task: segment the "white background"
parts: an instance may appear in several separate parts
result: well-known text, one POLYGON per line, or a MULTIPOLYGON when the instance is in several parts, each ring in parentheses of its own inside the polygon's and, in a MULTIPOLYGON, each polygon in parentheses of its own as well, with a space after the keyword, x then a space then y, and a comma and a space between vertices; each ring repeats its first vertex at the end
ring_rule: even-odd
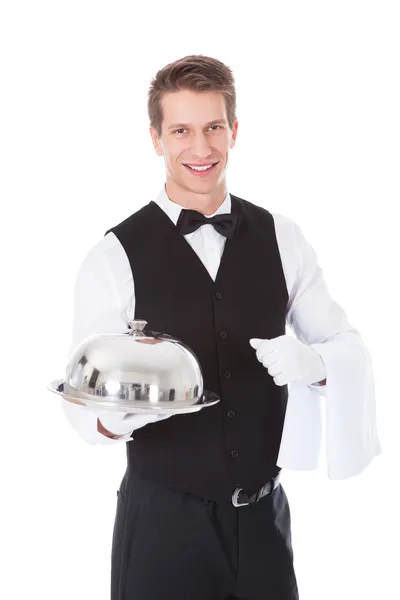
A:
POLYGON ((237 143, 229 159, 228 190, 296 221, 315 248, 331 294, 344 307, 351 323, 358 328, 373 358, 378 407, 378 423, 383 452, 362 475, 340 483, 327 480, 323 467, 315 473, 284 473, 283 483, 291 506, 296 567, 301 600, 345 600, 400 597, 398 580, 399 496, 398 307, 399 205, 399 32, 398 3, 384 1, 247 2, 155 3, 79 0, 25 2, 5 0, 0 13, 1 89, 1 314, 1 558, 0 597, 11 600, 35 596, 42 600, 109 599, 109 561, 117 488, 125 468, 125 445, 91 447, 80 439, 62 414, 59 398, 46 390, 47 381, 63 376, 71 334, 73 287, 77 270, 87 251, 115 224, 154 198, 164 181, 163 159, 156 157, 148 131, 147 90, 157 70, 177 58, 196 53, 217 57, 232 68, 236 77, 239 127, 237 143))

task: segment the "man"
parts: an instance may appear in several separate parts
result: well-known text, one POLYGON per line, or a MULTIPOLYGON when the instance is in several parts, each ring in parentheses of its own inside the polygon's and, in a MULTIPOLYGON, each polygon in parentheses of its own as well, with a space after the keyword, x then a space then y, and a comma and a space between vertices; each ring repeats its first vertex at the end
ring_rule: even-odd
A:
MULTIPOLYGON (((63 403, 67 418, 88 443, 126 443, 128 465, 119 489, 112 550, 111 600, 227 600, 293 600, 298 598, 291 541, 289 505, 278 476, 282 467, 305 469, 316 467, 320 434, 319 397, 327 396, 327 456, 329 477, 340 478, 360 473, 380 450, 374 419, 373 381, 369 355, 357 331, 349 325, 343 310, 329 295, 315 253, 295 222, 227 192, 226 173, 230 150, 235 146, 237 127, 234 80, 230 69, 218 60, 202 56, 188 56, 159 70, 151 85, 148 104, 151 136, 157 154, 165 159, 166 181, 157 198, 113 228, 88 254, 77 277, 73 348, 89 334, 124 331, 132 317, 146 319, 148 328, 175 336, 190 346, 201 362, 205 388, 220 394, 221 403, 195 413, 169 416, 118 415, 63 403), (285 335, 288 324, 297 336, 285 335)), ((257 201, 265 202, 261 191, 257 201)))

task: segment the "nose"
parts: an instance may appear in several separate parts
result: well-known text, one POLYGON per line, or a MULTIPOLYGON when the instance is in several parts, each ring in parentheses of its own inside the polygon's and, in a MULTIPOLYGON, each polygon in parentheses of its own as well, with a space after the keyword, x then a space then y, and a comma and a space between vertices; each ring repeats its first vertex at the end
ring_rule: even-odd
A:
POLYGON ((198 133, 195 137, 193 143, 193 151, 196 157, 200 159, 206 159, 212 152, 209 145, 206 135, 203 133, 198 133))

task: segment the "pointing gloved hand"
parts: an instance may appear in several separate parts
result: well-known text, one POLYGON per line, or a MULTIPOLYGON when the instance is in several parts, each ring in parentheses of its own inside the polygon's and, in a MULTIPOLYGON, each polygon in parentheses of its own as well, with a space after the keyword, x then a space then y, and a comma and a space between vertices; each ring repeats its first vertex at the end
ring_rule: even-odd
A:
POLYGON ((326 365, 320 355, 311 347, 301 342, 292 336, 286 335, 282 335, 275 338, 265 340, 256 338, 250 339, 250 344, 256 351, 257 358, 268 370, 269 374, 273 377, 275 384, 281 386, 291 382, 296 383, 302 382, 306 385, 315 384, 325 379, 327 375, 326 365))

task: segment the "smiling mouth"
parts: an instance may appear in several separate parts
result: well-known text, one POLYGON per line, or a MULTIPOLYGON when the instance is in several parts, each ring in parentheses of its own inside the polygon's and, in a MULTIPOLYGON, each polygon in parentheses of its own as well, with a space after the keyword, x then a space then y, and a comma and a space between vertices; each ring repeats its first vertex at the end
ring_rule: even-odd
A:
POLYGON ((220 161, 218 161, 215 163, 210 164, 210 166, 192 167, 188 164, 183 164, 183 166, 187 168, 191 172, 195 174, 199 174, 208 173, 212 171, 218 163, 220 161))

